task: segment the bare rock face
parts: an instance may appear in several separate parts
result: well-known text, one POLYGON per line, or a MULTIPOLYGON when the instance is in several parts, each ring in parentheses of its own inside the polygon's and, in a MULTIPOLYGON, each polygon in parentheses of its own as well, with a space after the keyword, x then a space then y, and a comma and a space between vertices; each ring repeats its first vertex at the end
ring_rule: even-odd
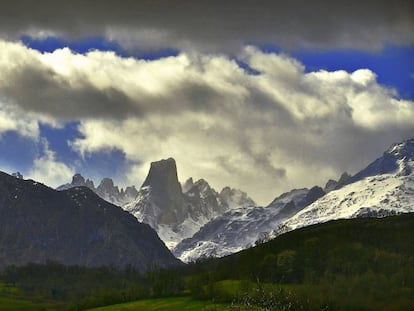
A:
POLYGON ((80 174, 79 173, 75 174, 72 178, 72 180, 71 184, 75 186, 84 186, 85 184, 85 180, 83 176, 80 174))
POLYGON ((152 162, 149 172, 141 188, 150 188, 151 202, 161 209, 161 212, 158 216, 157 223, 167 224, 180 223, 186 218, 185 212, 185 204, 182 192, 181 185, 178 180, 177 173, 176 163, 174 159, 171 158, 155 162, 152 162))
POLYGON ((192 177, 190 177, 182 186, 182 191, 185 193, 191 189, 194 185, 194 182, 192 177))
POLYGON ((12 176, 18 178, 19 179, 23 179, 23 175, 19 172, 16 172, 12 174, 12 176))
POLYGON ((111 178, 104 178, 96 188, 95 187, 93 181, 89 179, 85 179, 81 174, 78 173, 73 176, 71 183, 65 184, 58 187, 57 190, 61 191, 70 189, 70 188, 83 186, 87 187, 93 191, 97 194, 102 198, 109 202, 119 206, 122 206, 134 200, 138 194, 138 192, 134 186, 130 186, 125 189, 120 189, 116 186, 111 178))
POLYGON ((341 188, 343 186, 348 183, 352 176, 346 172, 345 172, 343 173, 342 173, 338 181, 330 179, 326 184, 324 189, 323 189, 325 193, 341 188))
POLYGON ((305 207, 311 204, 317 200, 322 197, 326 194, 324 190, 320 187, 319 186, 315 186, 311 188, 302 202, 300 202, 301 207, 305 207))
POLYGON ((181 264, 168 250, 152 228, 148 225, 139 223, 136 218, 114 205, 102 199, 87 187, 74 187, 67 190, 57 191, 31 180, 22 180, 0 172, 0 268, 10 265, 23 265, 30 262, 41 263, 51 260, 67 265, 96 266, 115 266, 121 268, 132 266, 142 271, 158 267, 163 268, 181 264))
POLYGON ((190 237, 209 221, 225 212, 229 209, 239 204, 256 204, 246 194, 238 190, 228 188, 222 191, 222 195, 215 191, 205 180, 201 179, 195 182, 191 178, 186 181, 182 187, 178 180, 176 163, 174 159, 171 158, 151 163, 149 172, 142 186, 139 191, 135 201, 123 207, 137 217, 138 220, 150 225, 155 229, 166 244, 171 249, 179 242, 186 238, 190 237))

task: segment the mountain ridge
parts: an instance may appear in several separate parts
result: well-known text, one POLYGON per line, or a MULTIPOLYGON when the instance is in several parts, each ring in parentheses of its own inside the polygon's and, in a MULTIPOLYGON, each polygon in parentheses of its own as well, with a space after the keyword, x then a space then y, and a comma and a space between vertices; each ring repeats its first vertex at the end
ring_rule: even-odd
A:
POLYGON ((119 187, 114 185, 113 179, 107 177, 103 178, 98 186, 96 188, 93 181, 89 179, 85 179, 80 173, 76 173, 72 178, 71 183, 63 184, 56 188, 57 191, 67 190, 74 187, 84 186, 90 189, 102 198, 109 202, 119 206, 121 206, 129 202, 135 198, 139 194, 134 185, 128 186, 124 189, 119 190, 119 187))
POLYGON ((43 263, 50 260, 69 265, 78 265, 90 267, 101 266, 115 266, 121 268, 131 266, 141 271, 146 271, 156 267, 160 268, 179 265, 179 261, 169 252, 154 230, 147 225, 139 223, 134 217, 120 208, 102 199, 87 187, 76 187, 59 192, 35 181, 16 178, 0 171, 0 267, 11 265, 23 265, 30 262, 37 263, 43 263))
POLYGON ((272 238, 285 232, 314 224, 326 222, 330 220, 363 217, 382 217, 405 213, 414 212, 414 139, 409 139, 398 143, 392 144, 382 155, 349 179, 342 187, 330 192, 325 196, 307 207, 288 220, 279 225, 280 226, 270 233, 269 238, 272 238))

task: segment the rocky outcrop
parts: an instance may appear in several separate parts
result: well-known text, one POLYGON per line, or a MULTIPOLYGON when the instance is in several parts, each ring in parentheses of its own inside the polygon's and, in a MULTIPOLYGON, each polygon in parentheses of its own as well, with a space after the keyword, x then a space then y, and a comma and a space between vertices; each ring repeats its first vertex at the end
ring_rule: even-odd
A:
POLYGON ((138 192, 134 186, 130 186, 125 189, 119 190, 118 186, 115 186, 113 180, 110 178, 104 178, 96 188, 92 180, 83 178, 85 177, 78 173, 73 176, 71 183, 62 185, 56 189, 60 191, 69 189, 75 187, 85 186, 92 190, 102 198, 118 206, 122 206, 130 202, 135 199, 138 194, 138 192))
POLYGON ((327 193, 333 190, 339 189, 341 187, 345 185, 352 176, 346 172, 344 172, 340 177, 338 181, 331 179, 327 182, 324 189, 323 189, 325 193, 327 193))

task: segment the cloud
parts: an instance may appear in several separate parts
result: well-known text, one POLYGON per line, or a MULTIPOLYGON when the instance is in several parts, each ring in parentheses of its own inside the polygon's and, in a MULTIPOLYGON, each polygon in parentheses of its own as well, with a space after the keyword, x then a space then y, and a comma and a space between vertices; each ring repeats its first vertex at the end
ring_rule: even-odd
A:
POLYGON ((39 37, 44 37, 51 34, 73 38, 99 35, 118 41, 126 47, 131 49, 146 50, 168 48, 183 50, 193 49, 205 51, 238 51, 246 42, 251 44, 272 43, 284 48, 299 48, 303 47, 320 48, 351 48, 378 49, 386 43, 413 43, 414 13, 414 6, 411 0, 381 1, 368 0, 355 4, 348 1, 317 1, 295 0, 287 2, 267 0, 194 1, 190 0, 178 1, 163 0, 123 1, 104 0, 87 2, 78 0, 61 3, 50 0, 40 0, 28 8, 26 1, 16 0, 2 5, 0 16, 0 34, 5 38, 17 38, 24 33, 39 37))
MULTIPOLYGON (((71 148, 82 155, 111 150, 121 150, 130 166, 129 183, 139 184, 145 176, 151 161, 172 156, 177 160, 180 179, 184 181, 187 177, 206 178, 216 189, 228 185, 245 190, 261 203, 267 203, 280 193, 297 187, 318 185, 346 170, 355 172, 377 156, 391 143, 411 136, 414 131, 414 102, 400 98, 395 90, 379 84, 373 71, 362 68, 353 72, 339 71, 323 71, 307 72, 303 64, 285 54, 267 53, 249 45, 236 56, 258 74, 250 74, 236 60, 222 54, 190 52, 151 61, 120 57, 110 52, 93 51, 85 54, 77 54, 65 48, 51 53, 39 53, 19 43, 0 41, 1 54, 0 59, 0 94, 4 100, 3 111, 19 111, 56 124, 72 121, 78 121, 79 137, 71 140, 71 148)), ((72 173, 71 165, 58 162, 56 154, 50 151, 36 161, 32 175, 54 183, 69 180, 72 173)))
POLYGON ((21 136, 31 138, 36 140, 39 135, 39 129, 37 120, 26 116, 22 110, 10 105, 8 105, 0 101, 0 138, 1 140, 1 135, 7 132, 12 131, 18 132, 21 136))
POLYGON ((56 187, 70 181, 75 172, 75 170, 64 163, 57 160, 55 152, 49 148, 47 141, 48 140, 42 139, 41 142, 43 145, 43 155, 35 159, 34 160, 32 168, 29 170, 27 178, 39 181, 49 186, 56 187))

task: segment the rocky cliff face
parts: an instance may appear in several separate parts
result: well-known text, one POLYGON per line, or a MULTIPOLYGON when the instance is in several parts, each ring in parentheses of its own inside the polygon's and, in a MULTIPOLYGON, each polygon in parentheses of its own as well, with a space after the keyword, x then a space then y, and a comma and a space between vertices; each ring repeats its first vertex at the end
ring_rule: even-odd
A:
MULTIPOLYGON (((0 172, 0 268, 10 265, 22 265, 30 262, 43 263, 48 259, 69 265, 96 266, 107 266, 111 265, 122 268, 130 265, 142 271, 157 267, 169 267, 179 264, 150 226, 138 222, 136 218, 114 205, 102 199, 87 187, 75 187, 68 190, 56 191, 36 182, 29 180, 22 180, 0 172)), ((82 181, 78 176, 75 180, 82 181)))
POLYGON ((171 249, 179 242, 184 239, 192 236, 202 226, 219 215, 236 206, 255 205, 254 201, 244 193, 240 191, 228 188, 224 189, 220 194, 213 189, 205 180, 201 179, 195 182, 191 178, 185 182, 182 189, 177 177, 177 167, 174 159, 171 158, 152 163, 147 177, 139 191, 136 200, 124 206, 125 209, 135 215, 139 220, 152 226, 171 249))
POLYGON ((96 188, 92 180, 86 179, 79 173, 73 176, 71 183, 65 184, 58 187, 57 190, 66 190, 75 187, 85 186, 92 190, 102 198, 115 205, 122 206, 130 202, 135 199, 138 194, 138 192, 134 186, 130 186, 125 189, 119 190, 118 186, 115 186, 113 180, 109 178, 104 178, 96 188))
POLYGON ((339 189, 341 187, 348 183, 352 176, 346 172, 344 172, 340 177, 338 181, 330 179, 326 184, 324 190, 327 193, 333 190, 339 189))

